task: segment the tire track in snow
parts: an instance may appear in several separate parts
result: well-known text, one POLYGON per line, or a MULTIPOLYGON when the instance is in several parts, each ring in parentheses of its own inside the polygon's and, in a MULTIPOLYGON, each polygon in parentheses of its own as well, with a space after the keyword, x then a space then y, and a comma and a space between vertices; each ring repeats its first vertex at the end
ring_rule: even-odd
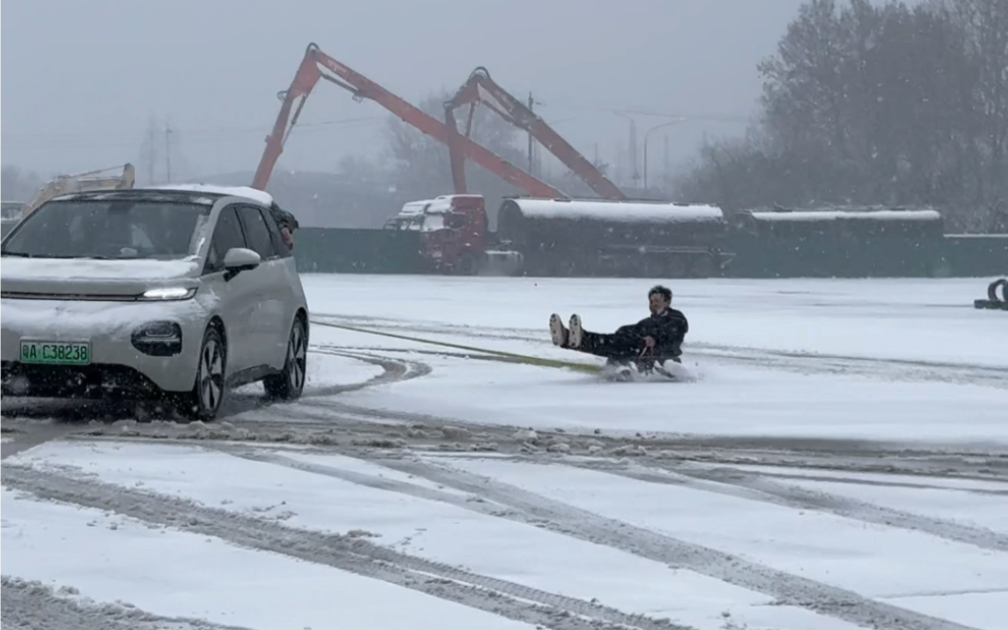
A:
POLYGON ((988 450, 963 450, 961 446, 924 450, 917 444, 904 445, 848 439, 758 436, 716 436, 669 434, 650 432, 618 435, 572 430, 529 429, 511 425, 481 423, 414 412, 403 412, 359 406, 335 400, 318 400, 311 403, 357 422, 373 418, 381 427, 381 421, 395 420, 407 425, 432 429, 451 427, 469 431, 469 439, 494 444, 501 453, 520 453, 552 459, 559 456, 550 452, 551 445, 563 444, 562 453, 646 460, 701 462, 735 465, 754 464, 801 469, 814 469, 970 479, 986 481, 1008 481, 1008 451, 999 445, 988 450))
POLYGON ((868 523, 926 533, 950 541, 968 544, 988 550, 1008 552, 1008 535, 981 527, 886 507, 866 501, 820 491, 811 490, 765 478, 758 474, 732 468, 680 467, 670 470, 663 467, 633 466, 602 462, 582 462, 567 462, 573 466, 651 483, 661 483, 754 500, 795 509, 818 511, 868 523))
MULTIPOLYGON (((674 470, 686 463, 734 466, 758 465, 797 470, 815 470, 1002 482, 1008 482, 1008 453, 998 450, 963 450, 961 446, 924 450, 917 445, 874 443, 849 440, 749 436, 613 435, 578 432, 520 429, 514 426, 482 424, 424 414, 376 409, 347 404, 335 399, 318 398, 281 405, 283 413, 253 412, 214 424, 137 423, 131 422, 92 426, 76 437, 107 440, 152 440, 207 443, 293 443, 329 447, 360 457, 395 456, 409 450, 432 452, 494 452, 540 461, 564 463, 567 456, 578 455, 674 470)), ((965 489, 972 493, 1000 496, 1008 491, 965 489)), ((875 480, 863 483, 900 486, 907 482, 875 480)), ((795 476, 776 472, 764 475, 786 479, 795 476)), ((825 481, 844 481, 843 477, 825 477, 825 481)), ((798 476, 815 481, 817 476, 798 476)))
POLYGON ((749 561, 739 556, 682 540, 566 504, 487 477, 413 460, 382 460, 387 467, 472 494, 516 510, 527 523, 590 542, 604 545, 700 574, 773 597, 781 604, 800 607, 858 625, 885 630, 965 630, 970 627, 867 598, 850 590, 832 586, 749 561))
POLYGON ((923 381, 982 386, 1000 389, 1008 389, 1008 368, 1004 367, 919 360, 868 357, 825 353, 763 349, 714 344, 696 344, 697 349, 690 354, 746 365, 755 365, 766 368, 811 373, 876 377, 898 381, 923 381))
MULTIPOLYGON (((302 461, 287 456, 275 451, 268 451, 256 448, 217 446, 213 450, 251 461, 276 465, 295 470, 338 479, 369 488, 393 492, 431 501, 444 503, 472 511, 498 517, 502 506, 492 507, 483 507, 493 505, 474 494, 463 494, 450 492, 386 477, 348 470, 335 466, 302 461)), ((390 469, 383 460, 364 459, 351 455, 347 456, 384 466, 390 469)))
MULTIPOLYGON (((908 489, 957 491, 963 493, 997 497, 1008 496, 1008 486, 1003 489, 980 488, 965 486, 942 485, 935 483, 923 483, 925 476, 921 474, 921 482, 899 481, 901 480, 845 476, 834 476, 822 474, 810 474, 775 472, 764 470, 760 470, 753 473, 768 479, 777 479, 785 481, 801 481, 835 483, 859 486, 908 489)), ((1006 479, 987 479, 983 480, 993 483, 1007 483, 1006 479)), ((945 480, 957 478, 945 476, 945 480)), ((893 476, 900 476, 897 472, 893 476)))
MULTIPOLYGON (((737 364, 758 366, 802 373, 843 374, 903 381, 934 381, 946 383, 969 384, 1008 390, 1008 367, 933 361, 780 350, 698 342, 687 342, 684 357, 704 357, 737 364)), ((399 319, 315 314, 320 321, 357 326, 371 325, 380 330, 449 335, 460 337, 531 343, 552 349, 544 323, 542 331, 525 328, 493 327, 477 327, 434 322, 419 322, 399 319)))
POLYGON ((3 464, 0 468, 5 486, 53 501, 109 511, 150 524, 216 537, 238 546, 276 553, 380 580, 517 621, 560 630, 692 630, 669 621, 629 614, 612 608, 474 573, 445 564, 427 560, 376 545, 359 537, 308 531, 234 512, 202 505, 170 495, 141 491, 131 488, 21 465, 3 464))
POLYGON ((30 630, 44 629, 49 630, 163 630, 170 628, 174 630, 249 630, 238 626, 222 625, 203 620, 184 618, 167 618, 151 614, 130 606, 77 600, 74 589, 57 592, 50 587, 38 581, 30 581, 4 575, 0 581, 0 598, 3 602, 0 623, 9 630, 21 629, 30 630))
POLYGON ((432 368, 423 362, 389 357, 371 353, 349 351, 329 346, 319 345, 312 348, 315 352, 332 356, 340 356, 368 363, 383 368, 383 373, 361 383, 325 387, 313 390, 303 398, 315 398, 328 396, 351 391, 356 391, 381 385, 410 380, 431 374, 432 368))
MULTIPOLYGON (((200 422, 190 423, 168 415, 164 420, 148 418, 133 405, 113 404, 91 401, 15 399, 13 406, 8 402, 0 413, 3 418, 5 434, 11 440, 3 442, 0 458, 6 458, 52 440, 77 436, 118 435, 122 437, 138 436, 143 432, 123 425, 142 417, 132 428, 148 426, 147 432, 166 437, 169 432, 185 432, 184 427, 192 426, 195 439, 227 439, 233 424, 229 421, 241 419, 252 424, 256 415, 266 414, 279 433, 271 437, 290 442, 295 426, 308 424, 325 425, 339 419, 327 410, 313 411, 312 401, 344 393, 425 376, 431 372, 430 366, 421 362, 358 352, 346 352, 331 348, 313 348, 312 352, 350 358, 381 367, 384 372, 360 383, 334 385, 310 390, 297 401, 282 404, 257 395, 229 391, 216 421, 208 424, 200 422)), ((236 432, 248 438, 250 432, 236 432)))
MULTIPOLYGON (((480 423, 413 412, 392 411, 349 404, 330 398, 313 398, 275 406, 276 414, 256 411, 213 424, 135 424, 131 427, 102 425, 94 428, 87 435, 120 438, 148 438, 204 441, 289 442, 359 448, 362 455, 375 451, 398 453, 404 449, 444 451, 494 451, 503 454, 519 454, 551 462, 564 454, 637 461, 670 467, 686 462, 734 466, 759 465, 798 470, 819 470, 1008 482, 1008 453, 1001 446, 966 451, 961 445, 923 449, 919 444, 879 443, 846 439, 745 436, 704 436, 656 433, 611 435, 601 432, 552 430, 480 423)), ((994 491, 972 490, 979 493, 998 494, 994 491)))
MULTIPOLYGON (((312 353, 347 358, 374 365, 383 369, 382 373, 360 382, 312 388, 302 394, 298 401, 318 399, 393 383, 401 382, 425 376, 433 370, 430 366, 422 362, 379 355, 374 353, 346 351, 330 346, 314 345, 308 350, 312 353)), ((263 412, 272 411, 281 415, 290 415, 285 412, 285 407, 298 402, 290 403, 271 400, 263 396, 240 395, 240 398, 231 399, 225 398, 221 415, 217 420, 227 420, 236 416, 255 411, 263 412)))

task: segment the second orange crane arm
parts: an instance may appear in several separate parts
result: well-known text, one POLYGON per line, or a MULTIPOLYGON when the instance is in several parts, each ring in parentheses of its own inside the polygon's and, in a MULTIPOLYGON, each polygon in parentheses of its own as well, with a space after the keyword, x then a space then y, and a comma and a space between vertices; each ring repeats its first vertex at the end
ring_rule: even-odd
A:
POLYGON ((470 104, 470 109, 465 138, 469 135, 474 107, 478 103, 484 104, 510 123, 528 132, 588 185, 600 197, 608 200, 623 201, 627 199, 626 195, 593 164, 529 108, 494 81, 485 67, 478 67, 450 101, 445 103, 445 117, 449 132, 455 131, 453 142, 449 142, 455 188, 465 188, 465 178, 462 159, 464 152, 461 134, 457 133, 454 110, 463 105, 470 104))

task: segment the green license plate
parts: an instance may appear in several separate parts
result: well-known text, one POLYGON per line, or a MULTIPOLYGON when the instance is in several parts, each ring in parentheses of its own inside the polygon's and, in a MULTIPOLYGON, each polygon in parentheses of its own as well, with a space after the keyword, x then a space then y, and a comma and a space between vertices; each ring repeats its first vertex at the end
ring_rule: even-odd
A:
POLYGON ((22 340, 20 346, 20 360, 24 363, 70 365, 87 365, 91 362, 90 342, 71 342, 22 340))

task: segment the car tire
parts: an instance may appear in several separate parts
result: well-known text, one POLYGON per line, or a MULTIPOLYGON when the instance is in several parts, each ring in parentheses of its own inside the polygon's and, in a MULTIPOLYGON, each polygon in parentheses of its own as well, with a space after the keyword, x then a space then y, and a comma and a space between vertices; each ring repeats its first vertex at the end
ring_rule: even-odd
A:
POLYGON ((307 336, 303 319, 296 317, 289 335, 283 370, 278 374, 269 376, 264 379, 264 386, 267 396, 272 399, 287 400, 293 400, 299 398, 303 391, 307 373, 307 336))
POLYGON ((210 326, 205 330, 197 361, 197 369, 193 390, 182 397, 179 411, 188 420, 211 421, 216 417, 226 392, 225 384, 227 351, 222 335, 216 327, 210 326))

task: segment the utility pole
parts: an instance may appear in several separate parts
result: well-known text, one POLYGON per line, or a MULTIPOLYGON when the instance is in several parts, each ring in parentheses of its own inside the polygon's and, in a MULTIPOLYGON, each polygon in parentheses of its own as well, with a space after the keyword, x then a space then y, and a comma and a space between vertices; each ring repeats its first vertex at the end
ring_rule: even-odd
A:
POLYGON ((148 158, 148 176, 149 184, 154 186, 155 182, 155 124, 153 120, 151 120, 149 126, 149 130, 148 149, 149 153, 148 158))
POLYGON ((684 122, 686 118, 677 118, 654 126, 646 130, 644 136, 644 188, 647 189, 648 169, 648 140, 651 133, 659 129, 684 122))
MULTIPOLYGON (((630 118, 629 143, 629 153, 631 176, 635 188, 639 186, 639 181, 641 176, 638 167, 637 129, 635 120, 630 118)), ((645 172, 646 170, 646 138, 645 136, 645 172)), ((645 188, 646 186, 646 174, 645 176, 645 188)))
POLYGON ((171 138, 173 131, 167 121, 166 122, 164 133, 165 135, 165 149, 166 153, 165 157, 166 161, 166 171, 167 183, 171 183, 171 161, 170 157, 171 149, 171 138))
POLYGON ((670 172, 671 168, 670 163, 670 150, 669 137, 666 133, 663 137, 663 169, 666 175, 670 172))
POLYGON ((663 134, 663 172, 661 180, 662 184, 667 184, 671 173, 670 154, 670 146, 668 134, 663 134))

